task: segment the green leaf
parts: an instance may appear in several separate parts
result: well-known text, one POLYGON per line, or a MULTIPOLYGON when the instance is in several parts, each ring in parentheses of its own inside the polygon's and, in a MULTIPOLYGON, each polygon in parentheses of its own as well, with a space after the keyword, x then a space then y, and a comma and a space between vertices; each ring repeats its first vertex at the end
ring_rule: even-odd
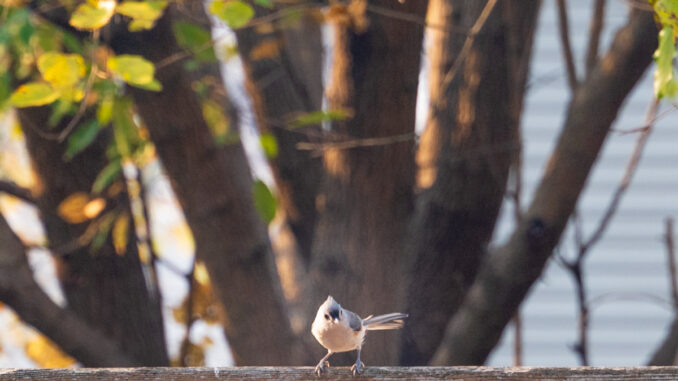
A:
POLYGON ((109 70, 122 78, 122 80, 134 86, 155 90, 159 90, 162 86, 154 78, 155 67, 152 63, 140 56, 136 55, 120 55, 108 59, 107 65, 109 70))
POLYGON ((123 158, 131 157, 134 150, 140 143, 140 139, 137 126, 133 119, 132 101, 128 98, 121 98, 115 101, 113 109, 113 125, 115 142, 118 153, 123 158))
POLYGON ((78 81, 84 77, 86 69, 83 57, 77 54, 66 54, 54 52, 48 52, 39 56, 38 63, 38 68, 44 79, 56 88, 69 87, 75 85, 78 81))
POLYGON ((652 5, 660 23, 664 26, 671 26, 674 30, 678 30, 678 1, 674 0, 654 0, 652 5))
POLYGON ((331 121, 336 121, 343 120, 351 116, 351 112, 344 110, 338 110, 319 111, 311 112, 300 115, 294 119, 291 123, 293 127, 301 127, 311 125, 321 124, 322 122, 331 121))
POLYGON ((100 193, 114 181, 119 176, 122 171, 122 166, 119 158, 110 162, 97 176, 93 184, 92 188, 92 192, 96 194, 100 193))
POLYGON ((253 8, 249 5, 239 0, 226 1, 220 0, 215 0, 210 4, 209 9, 210 12, 222 20, 231 28, 236 29, 245 26, 253 17, 255 13, 253 8))
POLYGON ((162 17, 163 11, 167 5, 167 1, 125 1, 117 6, 116 11, 121 14, 129 17, 133 19, 129 26, 129 30, 133 32, 136 31, 151 29, 154 25, 158 18, 162 17))
POLYGON ((654 54, 654 58, 657 66, 654 79, 654 91, 657 98, 660 99, 667 96, 671 97, 675 95, 678 88, 675 77, 673 65, 673 60, 676 54, 675 40, 673 28, 665 25, 659 33, 659 44, 657 49, 654 54))
POLYGON ((26 107, 40 106, 52 103, 59 98, 60 93, 49 85, 48 83, 42 82, 32 82, 20 86, 10 97, 10 102, 13 106, 21 108, 26 107))
POLYGON ((96 117, 99 124, 103 126, 107 125, 111 120, 113 115, 114 97, 111 95, 104 95, 99 103, 96 113, 96 117))
POLYGON ((278 146, 276 138, 272 134, 266 133, 260 136, 260 143, 265 154, 269 158, 275 158, 278 154, 278 146))
POLYGON ((273 8, 274 5, 272 0, 254 0, 254 3, 261 6, 268 8, 273 8))
POLYGON ((91 120, 91 121, 79 127, 74 133, 69 136, 67 143, 67 148, 64 157, 67 161, 71 159, 90 145, 96 137, 101 129, 101 125, 95 120, 91 120))
POLYGON ((256 208, 264 222, 268 224, 272 221, 276 214, 277 202, 275 197, 266 185, 265 183, 260 180, 256 180, 253 185, 253 191, 255 208, 256 208))
POLYGON ((78 6, 72 14, 69 23, 72 26, 78 29, 87 30, 96 30, 106 25, 110 20, 114 13, 116 5, 115 0, 96 0, 86 2, 78 6))
POLYGON ((178 44, 183 48, 193 53, 197 60, 203 62, 215 62, 217 59, 213 47, 210 32, 200 26, 181 21, 178 21, 173 24, 173 31, 178 44))
POLYGON ((223 111, 222 107, 216 102, 208 98, 202 102, 202 109, 203 117, 218 145, 223 145, 228 142, 228 138, 230 123, 229 119, 223 111))

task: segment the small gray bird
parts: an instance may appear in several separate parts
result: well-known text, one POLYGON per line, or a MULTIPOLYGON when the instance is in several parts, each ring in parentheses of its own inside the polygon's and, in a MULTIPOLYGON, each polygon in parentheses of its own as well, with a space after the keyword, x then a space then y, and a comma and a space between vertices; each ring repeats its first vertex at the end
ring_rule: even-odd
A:
POLYGON ((409 316, 403 313, 392 313, 376 316, 372 316, 362 319, 356 314, 342 307, 330 295, 319 308, 311 329, 312 334, 322 346, 329 351, 320 361, 315 368, 315 372, 319 375, 329 366, 328 358, 334 353, 357 350, 357 358, 355 363, 351 368, 353 375, 357 375, 361 370, 364 364, 360 360, 361 349, 367 330, 384 330, 397 329, 403 326, 403 319, 409 316))

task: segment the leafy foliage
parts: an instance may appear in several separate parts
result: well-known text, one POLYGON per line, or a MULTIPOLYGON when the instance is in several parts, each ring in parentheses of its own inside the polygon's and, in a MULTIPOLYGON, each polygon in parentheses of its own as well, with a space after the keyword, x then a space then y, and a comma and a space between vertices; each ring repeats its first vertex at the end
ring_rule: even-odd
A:
POLYGON ((676 35, 678 32, 678 0, 655 0, 651 1, 654 9, 656 18, 663 26, 658 35, 659 42, 657 49, 654 54, 654 58, 657 66, 654 79, 654 90, 656 97, 660 99, 664 97, 674 97, 678 91, 678 85, 673 64, 674 59, 676 55, 676 35))
POLYGON ((239 0, 226 1, 222 0, 214 0, 209 7, 209 11, 226 23, 230 28, 237 29, 247 25, 254 16, 255 12, 251 5, 239 0))
POLYGON ((260 180, 256 180, 253 185, 254 204, 261 217, 267 224, 271 222, 275 216, 277 207, 277 200, 266 184, 260 180))

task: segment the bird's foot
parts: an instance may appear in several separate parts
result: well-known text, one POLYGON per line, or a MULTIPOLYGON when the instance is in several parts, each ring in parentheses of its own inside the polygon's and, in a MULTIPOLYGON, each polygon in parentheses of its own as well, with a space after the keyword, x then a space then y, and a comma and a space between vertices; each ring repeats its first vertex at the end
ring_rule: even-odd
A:
POLYGON ((315 368, 315 373, 319 376, 326 371, 326 369, 330 367, 330 365, 329 361, 320 361, 315 368))
POLYGON ((355 364, 351 367, 351 369, 353 376, 360 374, 360 373, 364 367, 364 363, 363 363, 359 360, 357 360, 355 364))

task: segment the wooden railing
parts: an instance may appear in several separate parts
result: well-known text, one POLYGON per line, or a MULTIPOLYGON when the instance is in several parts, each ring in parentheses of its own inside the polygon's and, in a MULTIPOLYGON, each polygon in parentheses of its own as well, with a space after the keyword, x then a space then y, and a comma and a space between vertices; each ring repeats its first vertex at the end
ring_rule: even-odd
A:
POLYGON ((94 381, 171 380, 181 381, 244 380, 341 380, 349 379, 364 380, 484 380, 645 380, 649 381, 660 380, 678 380, 678 367, 527 367, 507 368, 485 367, 366 367, 361 375, 353 377, 347 367, 330 368, 328 372, 320 376, 316 376, 311 367, 245 367, 205 368, 101 368, 79 369, 0 369, 0 381, 11 380, 90 380, 94 381))

